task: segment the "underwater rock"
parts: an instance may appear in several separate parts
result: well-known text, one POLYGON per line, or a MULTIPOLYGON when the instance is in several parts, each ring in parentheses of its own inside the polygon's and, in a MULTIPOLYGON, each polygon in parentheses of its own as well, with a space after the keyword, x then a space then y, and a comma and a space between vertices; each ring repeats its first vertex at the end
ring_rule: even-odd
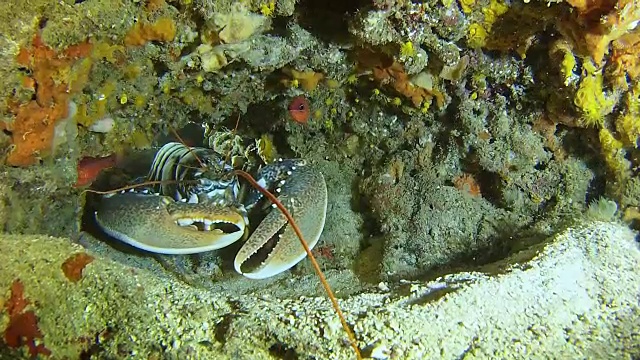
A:
POLYGON ((241 3, 236 3, 232 8, 231 12, 227 13, 218 13, 214 15, 212 20, 215 29, 219 31, 218 36, 221 41, 226 44, 233 43, 237 43, 245 40, 258 31, 268 26, 268 18, 260 15, 249 12, 241 3))
MULTIPOLYGON (((371 286, 341 300, 344 313, 352 326, 364 355, 405 359, 422 359, 434 356, 443 359, 458 359, 468 355, 479 358, 505 358, 524 357, 534 354, 541 358, 621 358, 638 356, 640 259, 636 233, 619 224, 593 222, 572 228, 496 264, 471 272, 449 274, 428 282, 402 281, 371 286)), ((253 359, 272 358, 285 351, 301 358, 351 359, 354 355, 326 296, 316 293, 318 286, 315 277, 289 278, 260 285, 253 281, 231 279, 214 290, 190 287, 173 276, 138 259, 102 251, 83 270, 81 279, 74 284, 65 277, 60 265, 81 248, 65 239, 37 236, 1 235, 0 240, 0 287, 5 298, 16 281, 23 285, 23 296, 42 336, 38 343, 51 352, 51 358, 76 358, 98 354, 102 358, 136 357, 215 358, 253 359), (258 291, 246 291, 251 286, 262 289, 258 291)), ((1 348, 0 357, 26 358, 29 349, 26 345, 18 348, 1 348)), ((345 273, 328 273, 328 281, 338 284, 345 281, 345 273)), ((0 314, 0 324, 6 324, 10 311, 3 308, 0 314)))

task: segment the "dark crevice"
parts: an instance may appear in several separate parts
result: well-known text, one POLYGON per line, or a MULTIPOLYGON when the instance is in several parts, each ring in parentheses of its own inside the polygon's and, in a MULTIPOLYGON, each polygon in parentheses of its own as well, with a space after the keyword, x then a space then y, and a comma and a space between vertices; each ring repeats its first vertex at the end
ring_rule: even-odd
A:
POLYGON ((38 24, 38 28, 40 29, 44 29, 46 27, 48 20, 48 18, 43 16, 39 21, 38 24))
POLYGON ((355 15, 357 10, 370 4, 370 0, 355 0, 351 1, 337 0, 301 0, 297 7, 299 14, 298 20, 300 25, 307 30, 325 41, 338 42, 343 42, 350 37, 348 29, 348 20, 355 15))
POLYGON ((475 176, 482 193, 482 197, 498 208, 504 208, 504 204, 502 199, 502 195, 503 187, 502 180, 500 175, 489 171, 481 170, 475 176))
POLYGON ((216 324, 215 328, 214 335, 215 340, 224 345, 226 342, 226 338, 233 320, 235 316, 231 313, 226 313, 228 314, 223 315, 222 320, 216 324))
POLYGON ((170 70, 167 65, 164 62, 157 60, 152 62, 153 63, 153 67, 157 77, 160 78, 170 71, 170 70))
POLYGON ((279 342, 273 344, 269 349, 269 353, 273 356, 285 360, 295 360, 299 359, 299 355, 295 351, 295 350, 290 347, 286 344, 279 342))

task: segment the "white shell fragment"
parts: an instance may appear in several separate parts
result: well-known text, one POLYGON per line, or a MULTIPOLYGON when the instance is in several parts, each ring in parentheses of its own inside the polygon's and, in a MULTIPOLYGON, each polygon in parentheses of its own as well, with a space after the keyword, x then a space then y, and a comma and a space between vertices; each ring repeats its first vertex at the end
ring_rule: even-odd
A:
POLYGON ((113 118, 109 117, 105 117, 96 121, 91 125, 90 125, 88 129, 93 132, 102 133, 107 133, 111 131, 114 127, 115 126, 115 122, 113 118))

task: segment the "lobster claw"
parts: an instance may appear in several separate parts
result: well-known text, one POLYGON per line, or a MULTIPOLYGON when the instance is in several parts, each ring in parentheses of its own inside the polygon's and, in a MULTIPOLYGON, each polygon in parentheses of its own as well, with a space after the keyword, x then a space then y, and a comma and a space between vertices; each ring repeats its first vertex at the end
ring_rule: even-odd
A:
MULTIPOLYGON (((264 218, 241 248, 236 256, 234 263, 235 270, 248 278, 261 279, 269 277, 288 270, 302 260, 307 255, 292 227, 288 223, 286 217, 279 209, 272 205, 269 212, 264 218)), ((324 227, 327 207, 327 189, 323 175, 301 160, 288 160, 270 165, 278 175, 270 177, 279 179, 275 184, 274 194, 279 194, 278 199, 290 213, 301 231, 310 248, 316 245, 324 227)))
POLYGON ((245 219, 241 212, 231 207, 224 207, 212 202, 201 202, 197 203, 177 202, 166 196, 145 193, 125 192, 103 198, 95 215, 96 222, 107 234, 134 247, 151 252, 165 254, 193 254, 222 248, 242 238, 247 227, 245 219))

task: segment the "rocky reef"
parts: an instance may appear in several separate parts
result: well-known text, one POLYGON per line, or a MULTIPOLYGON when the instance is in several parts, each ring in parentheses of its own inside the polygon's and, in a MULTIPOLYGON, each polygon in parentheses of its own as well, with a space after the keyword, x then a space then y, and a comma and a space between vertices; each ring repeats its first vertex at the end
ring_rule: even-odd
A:
MULTIPOLYGON (((81 1, 9 0, 0 12, 0 150, 0 223, 3 228, 3 256, 13 267, 2 269, 0 329, 29 328, 31 340, 8 335, 1 341, 12 355, 70 358, 81 356, 158 358, 163 351, 187 357, 224 348, 226 356, 304 358, 334 350, 348 358, 339 327, 326 322, 332 311, 317 297, 308 313, 293 286, 302 281, 306 296, 318 296, 311 266, 305 262, 263 284, 236 277, 228 260, 235 248, 197 255, 166 255, 151 257, 102 234, 92 216, 98 197, 87 190, 111 191, 146 172, 155 149, 172 139, 194 146, 223 147, 222 141, 208 141, 206 134, 219 133, 221 140, 241 136, 259 156, 267 164, 278 158, 304 158, 324 175, 328 197, 326 223, 314 254, 351 311, 349 320, 365 353, 377 358, 419 358, 439 353, 444 357, 472 353, 481 358, 494 356, 470 334, 454 348, 405 334, 396 344, 386 341, 393 317, 404 313, 427 322, 432 311, 407 306, 420 297, 399 291, 380 294, 378 284, 425 293, 426 279, 467 270, 470 281, 500 290, 500 280, 470 272, 504 259, 511 265, 523 263, 509 258, 524 248, 532 249, 582 221, 601 221, 574 236, 590 239, 585 231, 598 234, 597 247, 623 233, 630 252, 638 249, 626 227, 638 229, 640 216, 640 25, 640 5, 634 0, 450 0, 432 1, 380 0, 337 1, 301 0, 87 0, 81 1), (189 346, 166 325, 134 338, 141 324, 106 322, 112 301, 122 301, 117 319, 141 319, 136 303, 137 275, 151 283, 156 298, 165 294, 210 327, 189 326, 189 346), (286 334, 273 330, 282 323, 256 329, 262 336, 255 349, 235 350, 246 329, 239 329, 241 322, 253 326, 278 306, 275 299, 265 299, 262 305, 211 294, 226 287, 241 289, 244 297, 268 287, 288 301, 280 321, 291 326, 286 334), (76 275, 81 289, 70 290, 62 274, 41 289, 29 271, 53 262, 57 268, 75 252, 87 254, 70 262, 69 271, 87 266, 90 277, 76 275), (55 331, 54 324, 79 316, 90 295, 101 299, 99 312, 80 329, 55 331), (76 302, 48 303, 44 300, 69 291, 86 297, 76 302), (211 315, 187 305, 204 299, 215 308, 211 315), (378 300, 395 310, 384 314, 372 304, 378 300), (319 343, 303 341, 321 332, 319 343), (268 306, 262 316, 250 309, 268 306), (59 311, 77 306, 64 317, 59 311)), ((611 333, 598 339, 578 336, 571 345, 545 344, 547 351, 558 354, 623 344, 610 353, 640 355, 632 340, 611 333)), ((571 308, 581 327, 599 313, 590 293, 590 306, 571 308)), ((631 252, 618 264, 637 278, 637 256, 631 252)), ((455 289, 429 306, 449 306, 461 292, 455 289)), ((629 320, 637 309, 637 303, 617 303, 629 320)), ((600 318, 611 331, 615 318, 609 313, 600 318)), ((502 351, 536 351, 527 346, 519 350, 510 345, 502 351)), ((589 245, 571 243, 586 254, 589 245)), ((620 288, 625 297, 638 289, 620 288)))

